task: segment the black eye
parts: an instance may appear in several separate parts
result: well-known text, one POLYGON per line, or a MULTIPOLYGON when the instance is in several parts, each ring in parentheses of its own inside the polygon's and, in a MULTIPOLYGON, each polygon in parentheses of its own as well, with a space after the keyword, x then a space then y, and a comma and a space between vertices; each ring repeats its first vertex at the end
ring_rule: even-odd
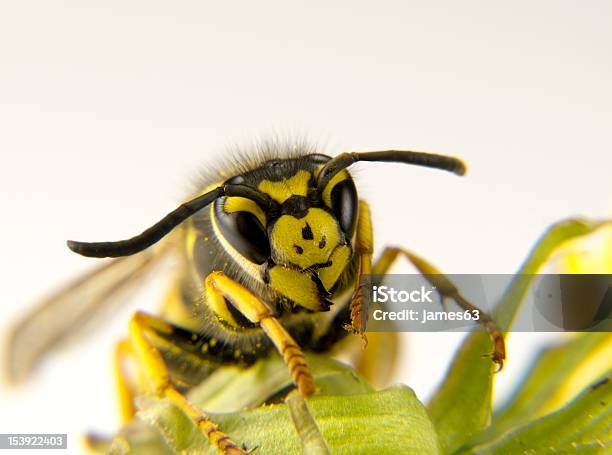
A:
POLYGON ((238 211, 231 213, 227 213, 223 208, 225 198, 215 201, 214 208, 215 216, 219 228, 224 238, 243 256, 254 263, 261 264, 267 261, 271 255, 269 241, 264 227, 257 217, 252 213, 245 211, 238 211))
POLYGON ((339 222, 342 229, 349 238, 353 235, 356 225, 356 219, 358 200, 355 185, 351 179, 345 179, 334 186, 331 192, 331 207, 332 211, 339 222))

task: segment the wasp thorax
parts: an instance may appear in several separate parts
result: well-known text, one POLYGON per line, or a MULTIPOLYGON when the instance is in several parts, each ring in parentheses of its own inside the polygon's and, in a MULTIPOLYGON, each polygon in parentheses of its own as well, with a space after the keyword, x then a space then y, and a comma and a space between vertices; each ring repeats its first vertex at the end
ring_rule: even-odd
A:
POLYGON ((277 219, 271 230, 270 237, 272 260, 278 264, 289 264, 297 266, 302 269, 328 266, 333 251, 340 245, 346 243, 336 218, 326 211, 319 208, 308 208, 304 216, 298 218, 292 215, 283 215, 277 219))

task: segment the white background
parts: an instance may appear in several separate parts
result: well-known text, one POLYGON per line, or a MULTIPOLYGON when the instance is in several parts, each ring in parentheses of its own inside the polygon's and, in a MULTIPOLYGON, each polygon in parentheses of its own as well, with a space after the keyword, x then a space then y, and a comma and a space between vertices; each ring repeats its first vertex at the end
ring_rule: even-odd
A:
MULTIPOLYGON (((283 2, 5 1, 0 3, 0 203, 2 208, 0 321, 3 334, 24 308, 95 262, 68 252, 65 239, 114 240, 138 233, 172 208, 184 195, 194 172, 235 144, 245 145, 274 134, 302 134, 323 145, 326 152, 394 148, 433 150, 462 156, 470 166, 465 179, 430 170, 380 164, 356 166, 359 189, 373 207, 378 248, 389 243, 402 244, 429 258, 443 270, 458 273, 513 273, 535 240, 550 223, 571 215, 606 216, 611 206, 612 132, 612 3, 604 1, 424 2, 283 2)), ((24 388, 0 390, 0 432, 69 432, 71 451, 79 451, 78 435, 92 429, 110 433, 118 425, 110 368, 112 340, 125 332, 128 312, 117 317, 106 331, 54 358, 24 388)), ((408 335, 398 380, 410 385, 425 400, 440 379, 460 337, 437 334, 408 335)), ((512 336, 506 372, 499 376, 500 394, 507 392, 545 336, 512 336)), ((137 305, 154 310, 160 289, 142 295, 137 305)), ((405 263, 395 271, 410 271, 405 263)))

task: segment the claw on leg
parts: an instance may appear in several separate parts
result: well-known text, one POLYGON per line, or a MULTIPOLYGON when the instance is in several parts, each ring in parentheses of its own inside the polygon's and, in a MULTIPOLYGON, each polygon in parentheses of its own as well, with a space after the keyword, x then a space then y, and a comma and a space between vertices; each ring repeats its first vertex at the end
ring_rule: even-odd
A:
POLYGON ((478 311, 479 316, 479 322, 488 332, 493 344, 493 352, 489 354, 489 356, 493 362, 497 364, 496 372, 500 372, 503 368, 504 363, 506 356, 504 336, 490 316, 466 300, 455 288, 454 294, 448 295, 462 308, 471 311, 478 311))
POLYGON ((488 330, 493 341, 494 349, 488 356, 493 362, 497 364, 496 373, 500 372, 503 368, 506 356, 505 347, 505 343, 503 335, 497 328, 496 326, 493 328, 489 328, 485 323, 485 326, 488 330))
POLYGON ((368 283, 360 282, 352 296, 349 308, 351 321, 350 324, 345 324, 344 328, 351 333, 359 335, 362 338, 364 350, 367 347, 368 341, 365 330, 367 319, 367 312, 363 310, 368 307, 366 303, 368 298, 367 293, 369 288, 368 283))

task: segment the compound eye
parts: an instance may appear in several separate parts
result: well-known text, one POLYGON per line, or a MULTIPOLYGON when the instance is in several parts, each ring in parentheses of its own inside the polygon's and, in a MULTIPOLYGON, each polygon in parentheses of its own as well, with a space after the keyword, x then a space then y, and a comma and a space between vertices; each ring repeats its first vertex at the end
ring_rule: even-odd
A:
POLYGON ((268 260, 271 254, 270 246, 266 231, 262 223, 255 214, 245 210, 230 211, 226 211, 225 206, 228 198, 223 198, 215 201, 214 208, 215 217, 219 228, 224 238, 243 256, 250 261, 258 264, 262 264, 268 260))
POLYGON ((333 213, 339 222, 342 229, 350 240, 355 230, 356 225, 358 201, 356 189, 352 179, 348 178, 336 184, 332 189, 330 195, 331 208, 333 213))

